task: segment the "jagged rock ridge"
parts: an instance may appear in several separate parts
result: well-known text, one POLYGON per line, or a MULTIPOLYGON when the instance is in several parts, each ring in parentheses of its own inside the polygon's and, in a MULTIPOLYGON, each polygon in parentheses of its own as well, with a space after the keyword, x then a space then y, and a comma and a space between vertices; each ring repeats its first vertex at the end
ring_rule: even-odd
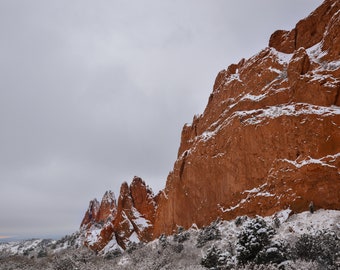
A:
POLYGON ((130 242, 139 242, 139 238, 145 241, 149 241, 153 239, 152 232, 156 208, 156 202, 152 191, 141 178, 135 177, 130 186, 125 182, 121 185, 120 194, 117 202, 113 192, 109 191, 105 193, 100 204, 96 199, 92 200, 81 224, 80 230, 85 238, 85 245, 95 250, 105 252, 108 250, 126 248, 130 242))
POLYGON ((115 211, 103 211, 107 213, 116 212, 108 222, 103 215, 100 219, 104 224, 98 224, 98 202, 92 201, 81 226, 96 240, 87 242, 92 248, 99 250, 116 245, 125 248, 128 243, 137 239, 147 241, 164 233, 170 234, 180 225, 188 229, 194 222, 200 227, 208 224, 217 218, 230 219, 240 215, 270 215, 282 209, 290 208, 295 212, 305 211, 312 200, 317 208, 340 209, 340 39, 338 34, 340 29, 340 0, 327 0, 309 16, 297 23, 296 27, 290 31, 277 30, 270 38, 269 47, 247 60, 243 59, 237 64, 233 64, 218 74, 204 114, 194 117, 192 124, 184 126, 177 159, 168 177, 165 189, 155 197, 140 178, 135 178, 130 186, 123 184, 115 211), (97 231, 89 228, 89 224, 98 227, 97 231))

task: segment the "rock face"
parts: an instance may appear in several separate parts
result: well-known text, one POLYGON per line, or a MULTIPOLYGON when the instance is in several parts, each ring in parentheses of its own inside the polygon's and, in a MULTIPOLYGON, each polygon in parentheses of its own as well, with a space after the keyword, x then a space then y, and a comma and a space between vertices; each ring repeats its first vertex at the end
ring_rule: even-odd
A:
POLYGON ((110 191, 105 193, 100 206, 96 199, 92 200, 86 213, 81 225, 81 230, 85 239, 85 245, 95 250, 105 252, 108 250, 126 248, 132 242, 138 242, 140 238, 144 241, 150 241, 153 237, 152 230, 155 216, 156 206, 154 195, 150 189, 141 178, 135 177, 130 186, 125 182, 121 185, 120 194, 117 205, 114 194, 110 191))
MULTIPOLYGON (((270 215, 279 210, 289 208, 295 212, 308 210, 309 203, 313 200, 315 208, 340 209, 340 16, 340 0, 327 0, 309 16, 297 23, 296 27, 290 31, 277 30, 270 38, 269 47, 247 60, 243 59, 237 64, 233 64, 218 74, 206 108, 202 115, 194 117, 192 124, 184 126, 177 159, 173 170, 168 177, 165 188, 155 198, 142 180, 136 177, 129 187, 126 183, 122 185, 116 216, 111 223, 106 244, 113 238, 124 249, 134 234, 141 240, 150 240, 164 233, 172 234, 178 225, 188 229, 194 222, 200 227, 208 224, 217 218, 230 219, 240 215, 270 215)), ((83 226, 92 222, 99 215, 98 202, 92 201, 83 221, 83 226)))

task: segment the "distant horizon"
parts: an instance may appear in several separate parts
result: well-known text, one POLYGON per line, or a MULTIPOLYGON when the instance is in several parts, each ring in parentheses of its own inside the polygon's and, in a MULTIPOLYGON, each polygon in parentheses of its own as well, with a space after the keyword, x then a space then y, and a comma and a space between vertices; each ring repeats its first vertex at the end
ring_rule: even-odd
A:
POLYGON ((25 236, 11 236, 1 235, 0 238, 0 243, 5 243, 22 241, 26 241, 36 239, 45 239, 58 240, 69 234, 64 234, 66 235, 43 235, 25 236))

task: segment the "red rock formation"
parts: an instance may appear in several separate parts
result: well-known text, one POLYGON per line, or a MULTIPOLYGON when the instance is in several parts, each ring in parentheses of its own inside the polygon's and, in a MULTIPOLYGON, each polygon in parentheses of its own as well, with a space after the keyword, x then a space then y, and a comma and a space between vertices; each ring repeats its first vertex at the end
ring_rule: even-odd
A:
POLYGON ((156 206, 151 189, 145 185, 144 181, 141 178, 135 177, 129 187, 127 183, 122 183, 118 205, 118 214, 114 224, 114 231, 119 232, 117 235, 117 241, 121 247, 125 248, 130 238, 137 239, 141 239, 145 241, 149 241, 153 238, 152 231, 152 225, 154 221, 156 206))
POLYGON ((96 219, 99 209, 100 205, 97 199, 94 199, 90 201, 88 209, 85 213, 85 215, 81 223, 81 227, 87 227, 93 223, 96 219))
POLYGON ((105 223, 109 220, 111 220, 115 219, 116 214, 117 210, 116 201, 114 193, 111 191, 106 191, 103 197, 97 214, 95 218, 95 222, 100 223, 105 223))
POLYGON ((218 74, 207 106, 203 114, 194 118, 192 124, 184 126, 177 160, 172 171, 168 177, 165 190, 160 196, 154 227, 154 237, 164 233, 171 234, 178 224, 187 228, 195 223, 199 226, 206 225, 218 217, 229 219, 241 215, 269 215, 281 209, 289 207, 295 211, 308 210, 308 203, 313 200, 317 207, 340 209, 340 177, 339 173, 340 153, 340 111, 339 104, 340 74, 339 39, 340 1, 331 1, 327 0, 307 18, 300 21, 292 31, 276 31, 270 39, 269 47, 253 57, 232 65, 218 74))
MULTIPOLYGON (((240 215, 270 215, 279 210, 290 207, 295 212, 308 210, 309 202, 313 201, 316 208, 340 209, 340 48, 340 0, 327 0, 308 17, 300 21, 292 31, 277 30, 270 38, 269 47, 251 58, 232 65, 218 74, 206 108, 202 115, 194 117, 192 124, 184 126, 177 159, 173 170, 168 177, 165 189, 155 197, 140 178, 135 178, 129 188, 125 182, 121 188, 115 219, 100 230, 95 247, 98 251, 114 239, 123 249, 134 236, 145 241, 158 237, 162 233, 171 234, 178 225, 188 228, 194 223, 200 226, 206 225, 217 218, 230 219, 240 215)), ((94 201, 93 206, 87 211, 82 224, 105 219, 105 214, 100 217, 94 201)))
POLYGON ((89 209, 85 214, 81 227, 84 233, 85 239, 85 244, 91 248, 98 251, 104 249, 108 244, 112 249, 112 239, 114 243, 113 247, 116 245, 122 248, 126 248, 131 241, 136 242, 140 239, 147 241, 153 239, 152 231, 156 208, 156 204, 153 193, 141 178, 135 177, 130 186, 125 181, 121 186, 117 207, 113 192, 109 191, 104 194, 100 207, 96 199, 91 201, 89 209))

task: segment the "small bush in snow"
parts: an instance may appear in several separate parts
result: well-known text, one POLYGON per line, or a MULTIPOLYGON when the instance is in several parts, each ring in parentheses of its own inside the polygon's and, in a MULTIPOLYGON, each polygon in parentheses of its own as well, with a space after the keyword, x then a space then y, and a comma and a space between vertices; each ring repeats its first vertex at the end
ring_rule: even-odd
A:
POLYGON ((338 236, 333 232, 320 231, 313 235, 303 234, 298 240, 295 245, 293 252, 296 257, 308 261, 316 261, 322 266, 328 269, 339 269, 340 265, 340 240, 338 236))
POLYGON ((278 265, 276 269, 289 270, 320 270, 320 266, 315 262, 308 262, 299 260, 291 261, 293 260, 288 260, 278 265))
POLYGON ((242 264, 244 264, 250 261, 254 261, 261 250, 262 250, 270 244, 270 240, 275 233, 274 229, 270 226, 268 226, 266 222, 262 218, 258 217, 246 223, 244 229, 240 232, 238 236, 237 251, 238 252, 237 257, 238 261, 242 264))
POLYGON ((76 248, 75 254, 73 256, 74 260, 78 262, 84 263, 85 264, 94 259, 95 257, 95 253, 91 250, 87 248, 78 248, 77 250, 76 248))
POLYGON ((235 263, 230 253, 228 252, 223 252, 213 244, 207 251, 203 258, 201 260, 201 265, 205 267, 211 269, 222 270, 234 269, 235 265, 235 263))
POLYGON ((167 247, 169 243, 168 244, 167 236, 164 234, 162 234, 159 238, 159 242, 161 246, 163 249, 167 247))
POLYGON ((208 226, 202 228, 198 236, 197 241, 196 247, 201 248, 199 247, 203 247, 208 241, 214 240, 218 240, 221 239, 221 233, 219 229, 218 228, 218 221, 216 221, 212 223, 208 226))
POLYGON ((173 251, 177 253, 181 253, 182 252, 184 248, 183 244, 176 244, 178 245, 173 245, 172 247, 173 251))
POLYGON ((281 221, 280 220, 276 215, 273 220, 273 224, 275 228, 279 228, 281 224, 281 221))
POLYGON ((122 251, 120 249, 116 248, 117 249, 110 250, 109 252, 105 253, 104 258, 105 259, 109 260, 113 259, 122 255, 122 251))
POLYGON ((68 257, 63 258, 59 257, 56 257, 53 263, 53 269, 56 270, 70 270, 77 269, 75 262, 70 258, 68 257))
POLYGON ((41 251, 40 249, 37 255, 37 258, 40 258, 48 256, 47 255, 47 251, 43 249, 41 251))
POLYGON ((288 258, 288 248, 286 244, 282 241, 272 241, 269 245, 265 247, 257 254, 256 259, 256 263, 259 264, 264 264, 277 263, 277 264, 287 260, 288 258))
POLYGON ((183 227, 178 227, 178 231, 176 235, 175 233, 173 240, 174 239, 175 242, 182 243, 189 239, 190 238, 190 234, 187 230, 186 232, 183 227))
POLYGON ((145 244, 144 242, 137 242, 139 243, 133 242, 129 242, 125 251, 130 254, 137 250, 142 248, 145 244))
POLYGON ((236 226, 238 227, 242 225, 248 218, 247 216, 238 216, 235 220, 235 222, 234 220, 236 226))

